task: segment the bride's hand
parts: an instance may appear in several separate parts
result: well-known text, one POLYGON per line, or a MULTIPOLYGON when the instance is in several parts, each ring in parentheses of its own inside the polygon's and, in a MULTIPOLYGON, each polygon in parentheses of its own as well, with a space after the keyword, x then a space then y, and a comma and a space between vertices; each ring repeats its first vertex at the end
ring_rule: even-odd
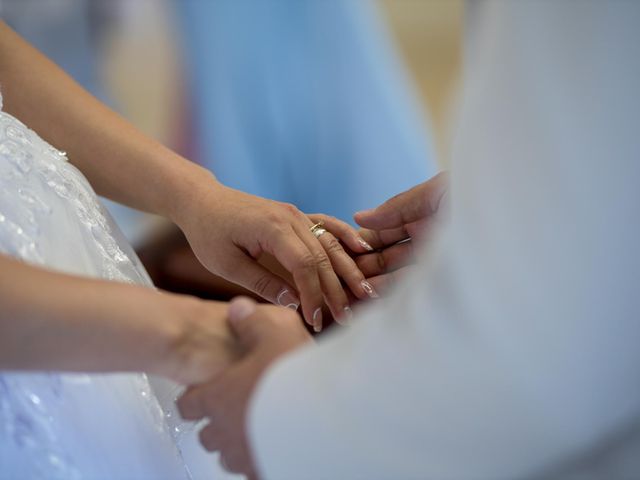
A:
MULTIPOLYGON (((244 287, 274 303, 295 308, 301 304, 304 319, 318 330, 322 327, 322 306, 325 300, 334 317, 340 319, 351 315, 348 298, 336 273, 342 277, 358 297, 368 294, 360 283, 364 277, 336 239, 328 232, 318 238, 311 232, 312 220, 292 205, 264 199, 225 187, 212 180, 195 186, 187 198, 182 199, 180 209, 172 216, 185 234, 198 259, 212 272, 244 287), (273 255, 293 277, 295 287, 262 266, 256 261, 264 252, 273 255)), ((351 247, 363 253, 368 251, 363 244, 357 242, 351 247)))
POLYGON ((147 371, 169 378, 181 384, 187 385, 200 384, 212 378, 240 356, 240 348, 228 325, 227 319, 228 303, 207 301, 193 297, 160 292, 157 313, 164 317, 164 324, 158 329, 160 342, 165 347, 160 349, 156 359, 150 361, 147 371))

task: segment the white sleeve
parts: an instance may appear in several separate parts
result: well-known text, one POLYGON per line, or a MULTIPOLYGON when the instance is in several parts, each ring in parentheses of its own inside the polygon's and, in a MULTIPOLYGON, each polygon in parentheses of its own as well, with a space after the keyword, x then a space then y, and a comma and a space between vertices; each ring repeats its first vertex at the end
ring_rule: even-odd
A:
POLYGON ((362 313, 353 326, 330 335, 316 347, 301 350, 277 363, 261 382, 252 403, 249 426, 251 442, 260 471, 266 479, 342 479, 509 478, 534 474, 589 448, 640 413, 640 296, 637 289, 640 282, 640 133, 638 126, 640 71, 640 2, 587 2, 490 2, 473 5, 466 77, 452 169, 451 222, 424 255, 419 272, 402 284, 391 298, 362 313))

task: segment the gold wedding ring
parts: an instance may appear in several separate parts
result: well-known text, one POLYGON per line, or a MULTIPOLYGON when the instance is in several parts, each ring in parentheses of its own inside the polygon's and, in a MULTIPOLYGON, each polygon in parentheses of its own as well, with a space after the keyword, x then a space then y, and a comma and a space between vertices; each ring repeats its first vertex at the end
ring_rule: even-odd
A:
POLYGON ((310 228, 311 233, 317 238, 318 238, 322 235, 327 232, 327 230, 323 228, 324 221, 323 223, 322 221, 315 224, 311 227, 310 228))

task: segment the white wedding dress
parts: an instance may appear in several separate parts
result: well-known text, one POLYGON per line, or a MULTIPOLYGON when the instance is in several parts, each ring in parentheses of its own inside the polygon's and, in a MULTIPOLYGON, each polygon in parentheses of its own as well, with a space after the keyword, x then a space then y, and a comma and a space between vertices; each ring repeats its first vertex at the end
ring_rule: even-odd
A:
MULTIPOLYGON (((84 375, 78 374, 0 372, 0 480, 159 479, 211 479, 228 478, 219 468, 215 457, 207 454, 198 446, 194 426, 180 423, 173 404, 179 388, 164 380, 150 379, 141 374, 84 375)), ((15 118, 2 111, 2 98, 0 93, 0 252, 46 268, 81 275, 152 286, 150 279, 82 174, 68 162, 65 155, 48 144, 15 118)))

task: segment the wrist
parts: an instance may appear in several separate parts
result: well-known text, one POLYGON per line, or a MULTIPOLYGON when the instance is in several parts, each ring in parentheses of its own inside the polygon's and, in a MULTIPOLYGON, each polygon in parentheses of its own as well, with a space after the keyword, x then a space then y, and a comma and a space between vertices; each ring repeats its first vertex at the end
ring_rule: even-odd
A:
POLYGON ((174 305, 168 308, 172 314, 169 323, 158 330, 159 347, 155 359, 150 362, 149 371, 166 377, 183 384, 203 383, 238 356, 239 350, 226 322, 226 304, 206 301, 191 297, 178 295, 171 295, 174 305))
POLYGON ((168 181, 169 189, 163 200, 165 204, 163 209, 165 216, 183 230, 194 221, 198 207, 202 203, 203 199, 213 195, 224 187, 209 170, 189 161, 182 159, 183 163, 179 172, 173 173, 168 181))

